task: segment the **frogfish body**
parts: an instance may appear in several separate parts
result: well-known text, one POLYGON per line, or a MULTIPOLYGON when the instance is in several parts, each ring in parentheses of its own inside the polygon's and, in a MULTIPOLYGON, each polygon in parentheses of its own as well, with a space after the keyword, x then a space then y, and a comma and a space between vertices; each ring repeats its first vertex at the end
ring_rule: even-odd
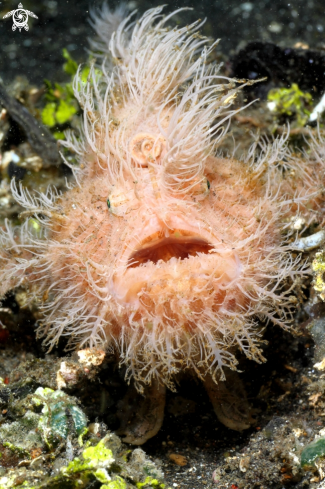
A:
POLYGON ((244 82, 218 76, 218 66, 206 63, 215 46, 198 34, 200 22, 184 27, 170 28, 159 7, 148 11, 135 23, 129 15, 108 38, 110 23, 106 9, 94 22, 101 40, 96 43, 104 54, 102 67, 93 67, 86 83, 77 75, 74 84, 75 93, 84 112, 81 136, 69 134, 63 144, 76 153, 79 165, 70 165, 75 178, 65 193, 59 194, 52 188, 45 194, 32 194, 12 181, 12 193, 29 215, 37 219, 43 231, 36 236, 27 221, 17 229, 8 222, 1 232, 2 245, 0 283, 1 295, 18 286, 27 287, 32 300, 37 300, 43 316, 38 331, 49 347, 55 346, 61 336, 66 336, 74 348, 92 347, 116 351, 128 374, 139 386, 156 381, 171 387, 176 373, 191 368, 202 379, 209 375, 215 383, 223 379, 224 367, 236 368, 238 350, 257 362, 264 361, 260 350, 261 324, 268 322, 288 327, 295 308, 293 289, 307 269, 299 253, 294 254, 300 234, 311 224, 322 223, 324 202, 321 192, 324 169, 322 140, 312 141, 307 155, 292 155, 284 136, 272 142, 264 141, 254 144, 246 157, 239 161, 232 157, 216 156, 216 150, 228 127, 230 118, 238 109, 231 108, 244 82), (298 218, 306 224, 300 229, 293 225, 298 218))

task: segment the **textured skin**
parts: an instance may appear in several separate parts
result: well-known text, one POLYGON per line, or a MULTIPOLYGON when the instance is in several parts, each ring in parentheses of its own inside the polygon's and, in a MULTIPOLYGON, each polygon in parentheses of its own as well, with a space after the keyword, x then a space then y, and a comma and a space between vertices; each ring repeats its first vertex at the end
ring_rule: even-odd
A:
POLYGON ((152 9, 135 25, 132 36, 125 32, 125 22, 112 38, 109 50, 112 54, 101 75, 93 67, 92 76, 85 86, 76 78, 75 89, 84 111, 84 128, 80 141, 70 135, 66 144, 79 155, 79 167, 72 167, 76 177, 76 184, 59 197, 53 189, 46 195, 32 195, 12 183, 13 194, 26 209, 26 213, 39 219, 43 231, 37 236, 32 234, 27 221, 19 230, 8 227, 1 232, 2 250, 1 294, 21 284, 29 289, 31 300, 37 299, 44 316, 38 332, 52 348, 63 334, 73 347, 91 346, 115 350, 127 368, 127 377, 133 377, 139 386, 156 378, 170 387, 177 371, 190 368, 202 378, 208 373, 215 381, 223 377, 223 367, 236 368, 235 350, 239 348, 245 355, 259 362, 263 360, 259 347, 261 332, 259 319, 288 327, 295 307, 292 291, 306 270, 302 258, 291 253, 299 233, 292 224, 299 216, 308 225, 322 222, 323 141, 312 141, 308 155, 303 158, 291 154, 284 137, 271 143, 264 141, 254 146, 243 161, 213 156, 231 114, 230 108, 239 89, 234 80, 219 79, 216 70, 206 65, 207 50, 198 57, 192 53, 207 42, 196 35, 197 26, 171 30, 157 24, 160 9, 152 9))

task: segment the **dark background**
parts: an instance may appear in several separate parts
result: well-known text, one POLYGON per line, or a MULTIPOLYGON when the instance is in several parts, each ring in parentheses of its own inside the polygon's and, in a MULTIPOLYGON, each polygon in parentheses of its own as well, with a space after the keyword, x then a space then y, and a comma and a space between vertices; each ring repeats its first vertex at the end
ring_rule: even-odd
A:
MULTIPOLYGON (((99 0, 22 0, 23 7, 35 13, 39 19, 29 18, 29 31, 12 31, 12 18, 2 19, 4 14, 18 7, 19 0, 5 0, 0 3, 0 75, 8 85, 18 75, 25 75, 31 83, 40 85, 44 78, 59 82, 64 75, 62 71, 62 49, 66 47, 79 63, 87 59, 87 38, 93 34, 89 21, 89 8, 97 8, 103 3, 99 0)), ((175 2, 170 2, 165 11, 183 7, 192 7, 193 11, 180 12, 175 19, 183 25, 199 18, 208 18, 203 32, 214 38, 221 38, 220 49, 226 57, 244 46, 248 41, 257 40, 272 41, 282 46, 291 47, 298 42, 306 43, 312 48, 325 48, 325 5, 323 0, 295 0, 291 2, 280 0, 243 1, 235 0, 182 0, 175 2)), ((127 3, 131 10, 137 7, 140 13, 151 7, 161 5, 163 0, 133 0, 127 3)), ((119 2, 109 1, 109 5, 113 7, 119 2)))

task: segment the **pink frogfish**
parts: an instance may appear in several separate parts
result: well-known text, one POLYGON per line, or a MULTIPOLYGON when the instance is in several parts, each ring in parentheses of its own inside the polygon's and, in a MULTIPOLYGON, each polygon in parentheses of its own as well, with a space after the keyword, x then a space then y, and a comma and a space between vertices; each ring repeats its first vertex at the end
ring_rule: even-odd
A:
MULTIPOLYGON (((244 422, 226 422, 227 414, 218 407, 216 398, 227 385, 225 373, 236 370, 238 352, 258 362, 265 360, 261 352, 262 326, 276 324, 284 328, 290 327, 297 303, 293 291, 309 269, 303 256, 305 250, 322 243, 323 232, 311 236, 307 243, 301 236, 312 225, 321 225, 323 218, 324 144, 320 136, 311 140, 305 155, 291 153, 285 135, 273 141, 263 140, 256 142, 241 160, 218 154, 217 150, 233 115, 241 109, 233 104, 246 81, 227 78, 218 74, 219 67, 207 61, 216 44, 198 34, 200 22, 184 27, 169 27, 170 15, 163 17, 161 7, 149 10, 136 22, 131 14, 115 26, 106 7, 93 22, 100 40, 95 43, 104 55, 101 66, 93 65, 86 83, 78 74, 74 82, 75 94, 84 112, 80 136, 69 132, 62 143, 76 154, 78 166, 67 162, 75 176, 63 194, 50 187, 46 193, 31 193, 13 180, 11 186, 14 197, 25 209, 26 222, 16 228, 7 221, 1 232, 0 296, 15 288, 25 287, 43 315, 37 332, 51 349, 63 335, 73 349, 96 348, 114 352, 137 389, 147 391, 163 407, 165 386, 171 387, 179 372, 190 370, 204 382, 220 419, 235 429, 246 427, 244 422), (31 216, 38 220, 41 231, 36 235, 29 224, 31 216)), ((141 443, 160 429, 162 412, 156 415, 156 425, 147 427, 146 435, 127 435, 127 441, 141 443)))

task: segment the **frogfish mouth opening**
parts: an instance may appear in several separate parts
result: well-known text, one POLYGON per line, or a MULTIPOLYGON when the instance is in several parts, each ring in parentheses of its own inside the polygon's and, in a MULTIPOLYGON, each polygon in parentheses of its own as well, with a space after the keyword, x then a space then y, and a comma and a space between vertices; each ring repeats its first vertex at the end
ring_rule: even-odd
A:
POLYGON ((192 256, 197 256, 198 253, 209 254, 209 251, 214 248, 208 241, 201 237, 190 235, 184 235, 184 231, 174 231, 167 237, 161 237, 157 236, 158 233, 147 238, 142 242, 140 247, 132 253, 129 259, 127 268, 135 268, 143 264, 151 262, 154 264, 161 260, 167 262, 172 258, 183 260, 192 256))
POLYGON ((120 303, 132 307, 133 318, 136 310, 141 317, 160 317, 162 323, 181 314, 183 319, 195 309, 196 313, 204 307, 220 307, 226 294, 225 287, 240 273, 239 266, 233 254, 223 254, 216 250, 213 237, 205 234, 177 228, 177 229, 163 229, 149 235, 138 243, 127 256, 126 269, 115 275, 113 281, 114 287, 113 294, 120 303))

